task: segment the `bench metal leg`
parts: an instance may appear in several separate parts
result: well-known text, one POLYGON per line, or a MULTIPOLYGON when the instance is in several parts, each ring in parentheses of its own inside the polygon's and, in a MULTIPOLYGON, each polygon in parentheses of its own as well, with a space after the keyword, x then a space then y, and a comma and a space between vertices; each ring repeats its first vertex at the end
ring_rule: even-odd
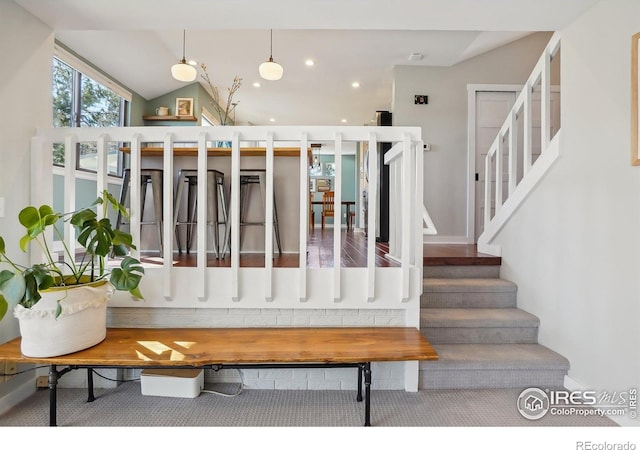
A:
POLYGON ((88 393, 88 397, 87 402, 93 402, 95 399, 94 393, 93 374, 93 369, 91 368, 87 368, 87 379, 88 393))
POLYGON ((51 365, 50 367, 48 379, 49 385, 49 399, 50 421, 49 426, 57 426, 56 411, 57 395, 58 372, 55 365, 51 365))
POLYGON ((370 397, 371 375, 371 362, 366 362, 364 369, 365 391, 365 421, 364 426, 370 426, 370 397))
POLYGON ((363 371, 364 365, 359 363, 358 368, 357 389, 357 400, 358 402, 362 402, 363 398, 362 397, 362 389, 363 371))

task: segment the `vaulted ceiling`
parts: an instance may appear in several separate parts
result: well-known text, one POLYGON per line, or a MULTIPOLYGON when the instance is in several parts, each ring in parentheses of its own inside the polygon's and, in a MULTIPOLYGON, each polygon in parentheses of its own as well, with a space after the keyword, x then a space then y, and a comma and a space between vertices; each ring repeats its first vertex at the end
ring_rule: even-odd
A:
POLYGON ((180 88, 184 84, 171 78, 170 67, 182 57, 182 35, 186 29, 186 58, 207 64, 213 82, 224 93, 236 75, 244 80, 234 99, 238 104, 235 117, 240 124, 312 125, 367 124, 377 111, 391 108, 393 66, 399 65, 449 66, 538 31, 555 31, 570 23, 597 0, 340 0, 51 0, 13 0, 54 29, 58 40, 145 98, 150 99, 180 88), (273 58, 284 66, 284 77, 278 81, 261 80, 257 66, 270 57, 269 29, 273 29, 273 58), (413 53, 422 55, 421 59, 409 60, 413 53), (309 58, 314 61, 313 67, 304 64, 309 58))

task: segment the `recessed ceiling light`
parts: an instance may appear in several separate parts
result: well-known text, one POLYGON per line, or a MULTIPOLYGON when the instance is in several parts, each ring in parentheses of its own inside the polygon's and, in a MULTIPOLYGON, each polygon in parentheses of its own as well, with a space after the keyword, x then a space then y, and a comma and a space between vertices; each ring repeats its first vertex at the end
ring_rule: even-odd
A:
POLYGON ((352 83, 352 87, 354 88, 358 88, 360 87, 360 83, 356 81, 352 83))
POLYGON ((197 61, 193 60, 189 60, 188 63, 188 64, 192 66, 196 66, 198 65, 197 61))
POLYGON ((422 60, 424 55, 420 53, 411 53, 408 59, 411 61, 417 61, 422 60))
POLYGON ((259 82, 254 82, 253 84, 253 88, 254 87, 258 88, 262 86, 261 85, 259 82))
POLYGON ((347 119, 341 119, 342 124, 343 123, 346 123, 347 121, 347 119))
POLYGON ((271 122, 275 122, 275 118, 270 118, 269 121, 271 122))
POLYGON ((305 65, 310 67, 315 65, 315 63, 313 59, 308 59, 305 61, 305 65))

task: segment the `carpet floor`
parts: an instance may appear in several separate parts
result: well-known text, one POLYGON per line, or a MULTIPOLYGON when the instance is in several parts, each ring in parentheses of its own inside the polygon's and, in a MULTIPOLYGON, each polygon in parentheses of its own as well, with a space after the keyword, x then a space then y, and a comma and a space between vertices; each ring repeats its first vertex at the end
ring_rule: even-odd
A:
MULTIPOLYGON (((115 389, 96 389, 96 402, 86 402, 87 393, 85 389, 58 389, 58 402, 57 419, 59 427, 359 427, 363 424, 364 403, 355 402, 355 392, 343 391, 246 390, 234 397, 226 397, 204 392, 194 399, 147 396, 142 396, 139 382, 127 382, 115 389)), ((485 390, 425 390, 414 393, 399 391, 371 391, 371 425, 376 427, 613 427, 618 425, 607 417, 567 415, 561 416, 548 414, 541 419, 534 421, 526 419, 519 414, 516 405, 521 389, 489 389, 485 390)), ((0 427, 44 427, 49 423, 49 403, 48 389, 39 391, 0 417, 0 427)))

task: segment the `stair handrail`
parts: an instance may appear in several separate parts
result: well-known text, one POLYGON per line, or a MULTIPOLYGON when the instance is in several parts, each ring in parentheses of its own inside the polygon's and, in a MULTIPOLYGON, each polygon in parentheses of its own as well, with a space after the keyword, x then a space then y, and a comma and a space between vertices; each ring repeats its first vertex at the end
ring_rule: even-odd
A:
POLYGON ((560 129, 551 140, 551 60, 558 54, 561 44, 560 33, 555 33, 549 41, 508 115, 485 157, 484 228, 478 239, 478 250, 484 253, 500 256, 501 248, 491 244, 497 234, 558 157, 560 129), (533 124, 532 115, 533 89, 539 82, 541 90, 541 153, 534 163, 532 160, 532 130, 533 124), (523 132, 522 163, 518 162, 518 113, 522 108, 523 132), (508 163, 506 199, 503 190, 503 160, 504 142, 508 139, 508 163), (495 173, 495 192, 491 193, 492 179, 495 173), (491 213, 491 202, 493 198, 496 208, 492 217, 491 213), (521 164, 522 177, 518 182, 517 175, 521 164), (495 167, 491 162, 495 156, 495 167))

